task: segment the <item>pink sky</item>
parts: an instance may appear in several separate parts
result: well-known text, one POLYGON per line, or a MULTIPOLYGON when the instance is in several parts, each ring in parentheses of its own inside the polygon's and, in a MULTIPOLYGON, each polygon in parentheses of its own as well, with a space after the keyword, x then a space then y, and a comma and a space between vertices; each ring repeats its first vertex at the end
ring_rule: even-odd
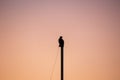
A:
MULTIPOLYGON (((1 0, 0 3, 0 80, 50 80, 50 75, 55 58, 55 57, 59 51, 58 47, 58 43, 57 41, 60 35, 62 35, 65 41, 65 80, 120 80, 120 1, 116 0, 83 0, 43 0, 37 1, 39 0, 1 0)), ((60 64, 59 55, 53 76, 53 80, 60 80, 60 64)))

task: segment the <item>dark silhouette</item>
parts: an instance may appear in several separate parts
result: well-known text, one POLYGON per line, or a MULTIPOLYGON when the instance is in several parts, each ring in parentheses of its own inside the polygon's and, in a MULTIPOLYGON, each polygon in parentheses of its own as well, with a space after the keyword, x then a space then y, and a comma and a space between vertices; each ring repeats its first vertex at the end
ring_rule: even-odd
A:
POLYGON ((59 41, 59 47, 61 47, 61 80, 64 80, 64 39, 63 41, 62 37, 61 35, 58 41, 59 41))
POLYGON ((62 37, 61 35, 58 41, 59 41, 59 47, 64 47, 64 39, 63 41, 62 37))

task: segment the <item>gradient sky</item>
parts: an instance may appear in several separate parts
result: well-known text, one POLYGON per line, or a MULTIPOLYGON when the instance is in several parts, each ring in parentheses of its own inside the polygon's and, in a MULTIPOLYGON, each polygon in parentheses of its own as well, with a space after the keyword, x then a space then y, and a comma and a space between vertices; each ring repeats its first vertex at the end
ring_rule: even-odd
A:
MULTIPOLYGON (((50 76, 56 55, 60 50, 58 47, 58 39, 61 34, 65 41, 65 80, 120 80, 120 0, 0 0, 0 80, 50 80, 50 76)), ((52 80, 60 80, 60 56, 59 54, 57 61, 52 80)))

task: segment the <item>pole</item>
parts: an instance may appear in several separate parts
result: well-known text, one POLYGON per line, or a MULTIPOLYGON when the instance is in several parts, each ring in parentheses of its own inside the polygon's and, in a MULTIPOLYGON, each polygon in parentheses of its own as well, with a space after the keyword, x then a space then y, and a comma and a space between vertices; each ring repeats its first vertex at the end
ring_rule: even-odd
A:
POLYGON ((61 80, 64 80, 64 39, 63 41, 62 37, 61 35, 58 41, 59 41, 59 46, 61 49, 61 80))
POLYGON ((64 47, 61 47, 61 80, 64 80, 64 47))

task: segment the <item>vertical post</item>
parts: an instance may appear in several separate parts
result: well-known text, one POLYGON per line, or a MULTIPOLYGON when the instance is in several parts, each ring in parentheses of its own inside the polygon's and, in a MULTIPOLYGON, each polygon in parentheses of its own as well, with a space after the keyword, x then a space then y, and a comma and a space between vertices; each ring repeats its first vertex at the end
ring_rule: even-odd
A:
POLYGON ((64 47, 61 47, 61 80, 64 80, 64 47))
POLYGON ((64 39, 63 41, 62 36, 60 36, 59 40, 58 38, 59 46, 61 49, 61 80, 64 80, 64 39))

